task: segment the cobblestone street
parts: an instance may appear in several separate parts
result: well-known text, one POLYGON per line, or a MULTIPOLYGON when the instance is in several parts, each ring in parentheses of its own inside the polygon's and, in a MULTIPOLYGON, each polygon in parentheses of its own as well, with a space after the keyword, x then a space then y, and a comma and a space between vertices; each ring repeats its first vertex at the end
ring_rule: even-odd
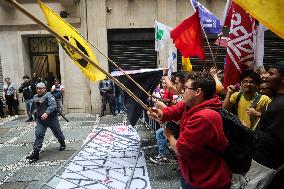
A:
MULTIPOLYGON (((60 123, 66 138, 67 148, 61 152, 58 151, 59 144, 49 129, 48 130, 45 137, 43 148, 40 154, 40 159, 38 162, 31 164, 25 159, 26 155, 31 152, 35 136, 34 135, 34 131, 35 123, 25 123, 26 116, 20 116, 16 118, 7 118, 0 126, 0 189, 36 189, 41 187, 69 157, 81 148, 83 142, 94 127, 104 127, 118 124, 123 122, 124 118, 124 115, 110 116, 108 115, 101 118, 97 115, 79 114, 69 114, 65 116, 71 121, 67 122, 61 118, 60 123)), ((146 159, 149 177, 152 189, 160 189, 165 188, 172 189, 179 188, 179 174, 171 170, 177 167, 176 163, 162 165, 154 164, 146 159)), ((154 135, 140 123, 138 126, 138 132, 144 146, 151 141, 153 142, 154 135)))

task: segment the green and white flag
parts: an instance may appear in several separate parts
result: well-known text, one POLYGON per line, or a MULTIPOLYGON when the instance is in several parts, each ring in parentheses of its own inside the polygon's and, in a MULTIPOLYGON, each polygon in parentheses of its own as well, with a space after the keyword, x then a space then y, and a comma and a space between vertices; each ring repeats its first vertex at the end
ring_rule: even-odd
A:
POLYGON ((170 32, 172 29, 172 28, 161 23, 157 21, 155 21, 155 51, 159 51, 165 47, 168 42, 170 42, 171 38, 170 36, 170 32))

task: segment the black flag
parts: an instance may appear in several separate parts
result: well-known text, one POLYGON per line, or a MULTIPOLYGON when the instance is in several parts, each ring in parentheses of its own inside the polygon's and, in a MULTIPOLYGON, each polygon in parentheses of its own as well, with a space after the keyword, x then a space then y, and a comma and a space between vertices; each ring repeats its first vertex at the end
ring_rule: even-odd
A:
MULTIPOLYGON (((152 94, 155 89, 159 83, 163 75, 163 70, 159 69, 155 69, 153 70, 148 70, 144 72, 135 73, 135 71, 131 72, 128 72, 132 79, 136 81, 142 88, 150 94, 152 94)), ((124 105, 126 109, 127 116, 129 123, 133 126, 135 126, 139 119, 143 110, 143 107, 130 96, 125 92, 124 93, 124 105)), ((129 79, 124 75, 116 76, 116 78, 122 83, 137 96, 140 100, 146 104, 147 104, 147 102, 148 96, 135 84, 129 79)))

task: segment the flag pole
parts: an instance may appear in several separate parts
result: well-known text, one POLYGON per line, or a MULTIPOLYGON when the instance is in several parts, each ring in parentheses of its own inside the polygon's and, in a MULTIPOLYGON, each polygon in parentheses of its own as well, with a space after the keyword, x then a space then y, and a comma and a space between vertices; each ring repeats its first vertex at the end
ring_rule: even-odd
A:
POLYGON ((82 37, 93 47, 102 55, 110 62, 118 69, 129 79, 135 84, 136 84, 136 86, 144 92, 148 97, 152 97, 152 95, 151 95, 146 91, 145 90, 141 85, 134 80, 133 81, 132 77, 128 74, 121 68, 112 60, 104 53, 97 47, 94 45, 89 41, 80 33, 79 33, 81 37, 82 37))
MULTIPOLYGON (((218 45, 215 53, 215 61, 217 59, 218 53, 220 47, 221 39, 223 35, 223 33, 221 32, 218 37, 219 39, 218 45)), ((222 26, 222 30, 220 31, 223 31, 224 26, 222 26)), ((217 70, 217 67, 216 68, 217 70)))
MULTIPOLYGON (((205 37, 210 51, 212 58, 214 66, 215 67, 217 68, 213 53, 210 45, 205 31, 202 25, 201 20, 200 22, 200 27, 201 27, 205 37)), ((199 18, 199 13, 192 1, 191 2, 191 3, 193 7, 194 10, 198 12, 198 16, 199 18)), ((206 63, 204 63, 204 70, 206 67, 206 63)))
POLYGON ((205 31, 204 28, 203 29, 201 22, 200 25, 201 27, 207 42, 210 52, 211 55, 213 60, 214 67, 216 67, 217 69, 217 67, 213 53, 209 42, 205 31))
POLYGON ((68 47, 72 49, 77 53, 83 58, 94 66, 100 71, 110 78, 120 87, 124 90, 137 102, 145 109, 148 111, 151 111, 149 107, 145 104, 127 88, 120 82, 114 77, 103 69, 87 56, 76 47, 71 44, 71 43, 61 36, 55 31, 51 28, 36 17, 21 5, 16 1, 14 0, 4 0, 6 1, 12 5, 24 14, 30 18, 43 28, 45 29, 53 35, 61 42, 68 46, 68 47))

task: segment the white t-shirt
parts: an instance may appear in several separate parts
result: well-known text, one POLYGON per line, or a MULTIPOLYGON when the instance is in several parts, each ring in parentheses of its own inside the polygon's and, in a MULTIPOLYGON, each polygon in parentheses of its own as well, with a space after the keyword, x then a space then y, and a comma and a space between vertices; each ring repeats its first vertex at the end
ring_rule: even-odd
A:
POLYGON ((61 90, 64 89, 64 86, 60 84, 58 85, 60 85, 59 88, 57 88, 55 89, 55 86, 54 84, 51 89, 53 92, 54 89, 57 90, 59 89, 59 90, 63 91, 61 90))

